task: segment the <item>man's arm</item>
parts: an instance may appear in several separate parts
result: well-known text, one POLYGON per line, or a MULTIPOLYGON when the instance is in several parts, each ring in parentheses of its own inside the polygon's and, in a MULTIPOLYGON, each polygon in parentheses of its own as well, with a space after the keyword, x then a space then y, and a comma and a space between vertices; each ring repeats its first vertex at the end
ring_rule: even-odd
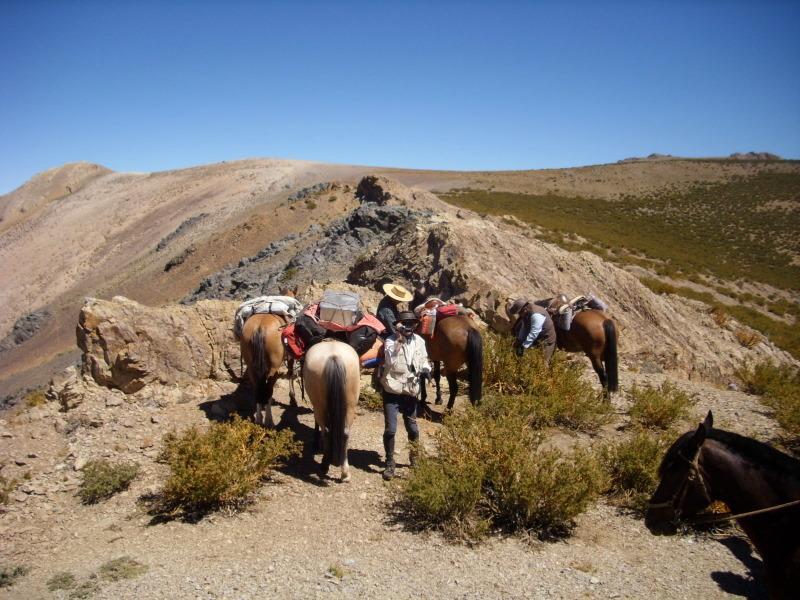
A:
POLYGON ((541 333, 545 320, 544 316, 538 313, 533 313, 531 317, 531 325, 527 336, 522 344, 523 348, 527 349, 531 347, 536 339, 541 333))

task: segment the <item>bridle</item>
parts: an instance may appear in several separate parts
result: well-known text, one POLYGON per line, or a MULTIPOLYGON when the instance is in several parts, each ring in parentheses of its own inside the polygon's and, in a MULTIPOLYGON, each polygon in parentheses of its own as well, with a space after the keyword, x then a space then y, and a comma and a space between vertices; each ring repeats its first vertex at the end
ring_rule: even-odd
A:
POLYGON ((707 502, 711 504, 713 500, 709 492, 708 487, 700 471, 699 464, 699 459, 702 448, 702 443, 697 449, 692 459, 688 459, 678 451, 676 456, 685 462, 689 465, 686 477, 681 486, 677 488, 675 492, 667 501, 656 503, 649 502, 647 507, 651 509, 666 508, 671 508, 676 518, 680 518, 682 511, 682 507, 690 487, 698 487, 702 490, 702 494, 707 502))
MULTIPOLYGON (((683 483, 667 501, 655 503, 649 502, 648 509, 671 508, 676 519, 681 519, 682 507, 689 489, 691 485, 699 486, 706 502, 710 505, 713 501, 699 467, 699 458, 702 447, 702 443, 697 449, 692 460, 687 459, 684 455, 677 451, 677 457, 689 464, 687 476, 683 483)), ((800 499, 743 513, 732 513, 696 516, 686 519, 693 523, 716 523, 772 512, 793 506, 800 505, 800 499)))

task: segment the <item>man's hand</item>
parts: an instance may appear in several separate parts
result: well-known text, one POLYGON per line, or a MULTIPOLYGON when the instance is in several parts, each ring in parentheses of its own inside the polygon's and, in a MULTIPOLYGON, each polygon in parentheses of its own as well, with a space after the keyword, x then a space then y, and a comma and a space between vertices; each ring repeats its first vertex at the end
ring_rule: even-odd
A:
POLYGON ((524 353, 524 347, 520 344, 518 344, 515 348, 515 353, 518 357, 522 357, 524 353))

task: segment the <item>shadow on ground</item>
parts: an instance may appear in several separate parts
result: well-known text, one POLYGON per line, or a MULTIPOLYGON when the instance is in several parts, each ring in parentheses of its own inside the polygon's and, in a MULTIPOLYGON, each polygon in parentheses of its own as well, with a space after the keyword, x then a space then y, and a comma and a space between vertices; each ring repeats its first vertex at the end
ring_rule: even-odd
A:
POLYGON ((765 575, 762 561, 754 554, 751 546, 745 539, 735 536, 729 536, 718 540, 748 569, 747 577, 726 571, 716 571, 711 573, 711 577, 717 584, 722 591, 729 594, 754 600, 767 600, 769 596, 764 583, 765 575))

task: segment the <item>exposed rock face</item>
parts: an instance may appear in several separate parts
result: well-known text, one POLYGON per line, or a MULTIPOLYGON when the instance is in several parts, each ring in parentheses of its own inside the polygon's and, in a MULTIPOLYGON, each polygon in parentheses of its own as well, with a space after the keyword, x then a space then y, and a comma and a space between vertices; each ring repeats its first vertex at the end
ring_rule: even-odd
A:
POLYGON ((751 152, 744 153, 734 153, 729 156, 730 159, 739 160, 783 160, 780 156, 772 153, 766 152, 751 152))
POLYGON ((23 343, 32 337, 52 316, 49 310, 45 309, 41 309, 26 314, 19 318, 14 324, 11 331, 0 341, 0 353, 23 343))
POLYGON ((223 380, 230 379, 239 368, 240 352, 231 332, 232 321, 237 303, 204 301, 192 306, 147 307, 122 297, 116 297, 111 301, 88 299, 81 310, 77 332, 78 344, 83 352, 83 369, 100 385, 118 389, 127 394, 137 392, 150 383, 187 385, 202 379, 223 380))

